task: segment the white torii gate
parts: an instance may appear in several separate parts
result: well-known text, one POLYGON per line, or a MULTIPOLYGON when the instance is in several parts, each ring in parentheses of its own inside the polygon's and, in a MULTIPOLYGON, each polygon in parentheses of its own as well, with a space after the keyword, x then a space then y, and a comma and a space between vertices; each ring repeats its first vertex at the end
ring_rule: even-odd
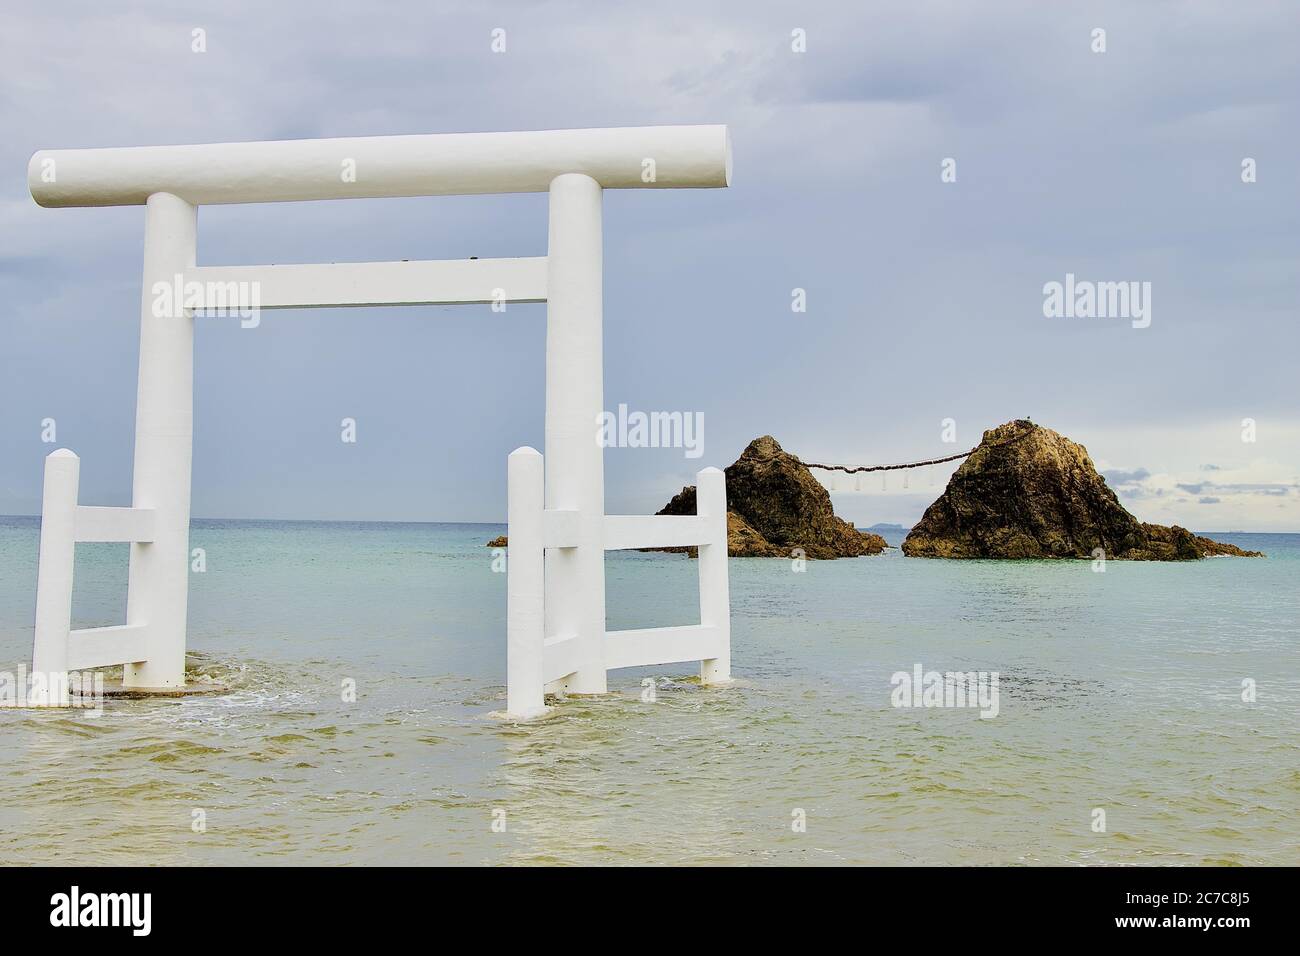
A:
POLYGON ((602 320, 602 190, 606 188, 712 188, 729 186, 732 159, 725 126, 658 127, 398 136, 176 146, 38 151, 28 165, 29 190, 44 207, 138 205, 146 206, 140 356, 132 506, 124 509, 78 505, 79 458, 64 448, 46 458, 35 623, 31 705, 68 705, 68 671, 124 664, 124 686, 141 692, 183 689, 188 585, 193 399, 193 312, 226 307, 227 283, 257 283, 262 308, 530 302, 547 302, 545 457, 526 447, 509 456, 508 714, 521 717, 540 713, 546 691, 604 694, 607 669, 700 659, 703 682, 720 683, 730 679, 730 630, 724 477, 716 467, 698 473, 698 516, 605 516, 602 454, 597 428, 603 407, 602 320), (196 265, 197 206, 204 204, 532 192, 549 191, 548 255, 538 258, 218 267, 196 265), (605 631, 604 550, 699 545, 700 625, 613 632, 605 631), (74 547, 77 541, 131 542, 126 624, 111 627, 71 630, 74 547), (154 290, 179 278, 203 292, 171 314, 157 315, 154 290))

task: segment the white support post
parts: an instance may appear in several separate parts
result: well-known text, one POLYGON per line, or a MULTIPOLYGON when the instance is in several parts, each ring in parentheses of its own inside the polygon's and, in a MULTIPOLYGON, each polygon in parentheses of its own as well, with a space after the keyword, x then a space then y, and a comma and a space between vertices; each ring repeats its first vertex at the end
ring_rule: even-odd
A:
POLYGON ((605 620, 603 450, 599 443, 598 424, 603 405, 602 310, 602 187, 594 178, 577 172, 556 176, 550 185, 546 339, 545 508, 576 512, 577 547, 546 551, 546 632, 548 639, 575 639, 577 670, 556 682, 561 691, 578 694, 603 694, 607 689, 604 650, 605 620))
POLYGON ((70 702, 67 674, 75 553, 75 520, 79 490, 79 458, 68 449, 58 449, 46 457, 45 463, 35 619, 31 693, 28 701, 31 706, 68 706, 70 702))
POLYGON ((545 711, 543 662, 544 628, 544 480, 542 455, 530 447, 522 447, 511 453, 508 460, 507 677, 507 712, 509 716, 523 718, 535 716, 545 711))
POLYGON ((156 315, 154 284, 174 285, 176 275, 183 275, 196 264, 196 207, 168 192, 149 195, 146 205, 139 372, 135 442, 133 507, 155 511, 154 541, 131 545, 126 623, 147 625, 143 662, 125 665, 123 684, 129 688, 156 689, 184 687, 188 588, 193 399, 193 355, 194 323, 192 312, 173 302, 169 314, 156 315))
POLYGON ((718 657, 701 661, 701 681, 705 684, 718 684, 730 681, 730 617, 727 538, 727 505, 724 473, 716 467, 709 467, 698 472, 696 489, 697 515, 705 519, 710 528, 709 541, 698 548, 698 564, 701 625, 717 629, 718 657))

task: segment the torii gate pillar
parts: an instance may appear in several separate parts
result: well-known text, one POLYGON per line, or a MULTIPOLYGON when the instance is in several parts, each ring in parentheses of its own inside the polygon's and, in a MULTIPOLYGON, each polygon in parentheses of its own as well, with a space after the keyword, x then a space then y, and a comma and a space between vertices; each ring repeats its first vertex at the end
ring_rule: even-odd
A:
POLYGON ((569 693, 600 694, 607 690, 604 656, 605 622, 603 449, 599 443, 597 427, 604 404, 602 338, 603 315, 602 188, 592 177, 572 172, 555 177, 550 186, 549 203, 545 426, 545 508, 577 512, 577 548, 547 549, 545 583, 546 634, 575 637, 577 671, 555 682, 552 689, 569 693))
POLYGON ((149 196, 146 205, 138 383, 133 480, 133 507, 155 511, 153 541, 131 543, 126 617, 128 625, 142 625, 139 663, 124 663, 123 686, 138 689, 183 688, 187 621, 193 415, 193 367, 194 321, 192 309, 159 316, 154 306, 156 282, 170 285, 175 277, 196 267, 197 207, 174 195, 160 191, 149 196))

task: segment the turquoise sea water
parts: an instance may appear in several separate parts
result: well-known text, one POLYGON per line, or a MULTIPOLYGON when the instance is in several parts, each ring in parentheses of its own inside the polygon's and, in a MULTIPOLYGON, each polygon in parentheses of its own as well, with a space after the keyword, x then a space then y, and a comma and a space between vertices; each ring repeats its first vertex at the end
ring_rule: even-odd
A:
MULTIPOLYGON (((732 560, 734 687, 701 689, 687 664, 612 673, 609 698, 564 701, 543 721, 512 725, 487 716, 504 706, 505 582, 483 544, 503 526, 195 521, 191 545, 207 550, 207 572, 190 576, 190 672, 226 683, 229 694, 180 700, 110 701, 103 715, 0 709, 5 771, 0 786, 0 855, 5 863, 465 863, 1300 864, 1300 535, 1215 535, 1268 553, 1267 560, 1214 559, 1188 564, 1057 562, 950 562, 904 559, 897 550, 872 558, 809 563, 800 574, 785 560, 732 560), (920 663, 925 669, 1000 672, 1000 714, 985 721, 974 710, 892 708, 890 676, 920 663), (657 678, 656 701, 642 702, 642 678, 657 678), (1242 702, 1242 680, 1255 680, 1257 700, 1242 702), (357 702, 343 701, 344 680, 356 680, 357 702), (1093 832, 1094 809, 1106 811, 1106 832, 1093 832), (791 829, 801 810, 807 832, 791 829)), ((684 556, 612 552, 607 560, 609 628, 694 623, 697 597, 694 562, 684 556)), ((0 668, 14 669, 30 656, 38 519, 0 518, 0 668)), ((124 620, 127 545, 78 545, 74 628, 124 620)))

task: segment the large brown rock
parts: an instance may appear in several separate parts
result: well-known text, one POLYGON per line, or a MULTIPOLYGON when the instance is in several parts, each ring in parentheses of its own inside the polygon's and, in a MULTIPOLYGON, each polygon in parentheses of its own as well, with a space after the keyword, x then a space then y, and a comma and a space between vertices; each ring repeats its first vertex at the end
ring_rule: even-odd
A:
POLYGON ((954 473, 944 493, 928 509, 901 546, 906 556, 953 558, 1087 558, 1099 547, 1107 558, 1138 560, 1192 560, 1212 554, 1260 555, 1200 537, 1178 526, 1168 527, 1140 522, 1121 505, 1116 496, 1096 470, 1085 448, 1050 429, 1020 419, 986 431, 979 446, 954 473))
MULTIPOLYGON (((850 523, 834 515, 828 491, 797 458, 785 452, 772 436, 763 436, 752 441, 737 461, 725 469, 728 516, 728 550, 732 557, 790 557, 797 548, 809 559, 823 559, 878 554, 888 546, 881 536, 856 530, 850 523)), ((686 486, 658 513, 664 515, 696 514, 695 486, 686 486)))
MULTIPOLYGON (((789 557, 782 549, 768 541, 737 513, 727 511, 728 555, 735 557, 789 557)), ((691 548, 690 553, 694 553, 695 549, 691 548)))

